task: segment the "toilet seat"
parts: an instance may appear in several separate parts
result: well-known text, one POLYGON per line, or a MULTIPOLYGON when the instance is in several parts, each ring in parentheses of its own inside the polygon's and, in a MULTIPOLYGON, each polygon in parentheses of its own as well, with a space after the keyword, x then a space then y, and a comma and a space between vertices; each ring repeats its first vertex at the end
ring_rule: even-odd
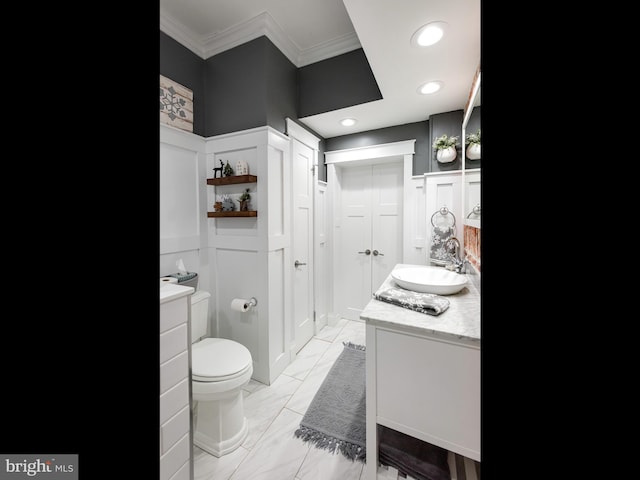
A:
POLYGON ((252 358, 248 349, 243 345, 232 340, 221 338, 206 338, 192 345, 192 379, 201 382, 222 382, 246 375, 247 370, 252 369, 252 358))

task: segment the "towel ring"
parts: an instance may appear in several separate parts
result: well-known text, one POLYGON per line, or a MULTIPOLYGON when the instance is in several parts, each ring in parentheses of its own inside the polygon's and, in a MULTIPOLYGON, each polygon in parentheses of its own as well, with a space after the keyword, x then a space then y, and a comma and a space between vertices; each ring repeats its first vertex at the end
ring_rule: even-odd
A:
POLYGON ((434 217, 439 213, 445 217, 448 213, 453 218, 453 222, 451 226, 455 228, 456 222, 456 221, 455 217, 451 211, 445 206, 441 208, 432 215, 430 220, 433 227, 437 227, 436 226, 433 221, 434 217))
POLYGON ((477 215, 481 215, 481 206, 482 205, 478 204, 477 205, 473 207, 472 211, 468 214, 466 218, 468 218, 473 214, 477 215))

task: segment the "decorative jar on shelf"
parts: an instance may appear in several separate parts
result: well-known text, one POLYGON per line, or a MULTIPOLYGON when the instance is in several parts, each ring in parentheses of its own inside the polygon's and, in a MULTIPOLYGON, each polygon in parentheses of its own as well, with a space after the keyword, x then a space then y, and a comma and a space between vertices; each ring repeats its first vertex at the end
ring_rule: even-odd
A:
POLYGON ((244 160, 237 160, 236 162, 235 175, 239 176, 244 175, 248 175, 249 173, 248 163, 244 160))

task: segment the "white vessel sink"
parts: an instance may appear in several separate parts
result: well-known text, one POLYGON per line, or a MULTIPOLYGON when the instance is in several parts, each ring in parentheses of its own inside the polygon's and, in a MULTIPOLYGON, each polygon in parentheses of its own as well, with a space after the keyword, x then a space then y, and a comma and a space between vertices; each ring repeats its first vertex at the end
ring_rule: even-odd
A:
POLYGON ((456 293, 463 289, 467 282, 467 276, 448 270, 443 267, 429 266, 412 266, 394 269, 391 273, 392 278, 400 287, 417 292, 430 293, 442 295, 448 295, 456 293))

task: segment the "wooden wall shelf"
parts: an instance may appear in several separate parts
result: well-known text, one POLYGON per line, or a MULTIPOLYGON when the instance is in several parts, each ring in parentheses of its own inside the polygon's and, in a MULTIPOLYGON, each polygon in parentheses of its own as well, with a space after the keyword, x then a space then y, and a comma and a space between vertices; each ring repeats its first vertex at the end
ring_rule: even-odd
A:
POLYGON ((253 183, 257 182, 257 176, 253 175, 238 175, 236 176, 231 176, 219 178, 207 178, 207 184, 216 186, 225 185, 237 184, 244 183, 253 183))
POLYGON ((234 211, 212 212, 208 212, 208 217, 211 218, 237 217, 257 217, 257 211, 234 211))

